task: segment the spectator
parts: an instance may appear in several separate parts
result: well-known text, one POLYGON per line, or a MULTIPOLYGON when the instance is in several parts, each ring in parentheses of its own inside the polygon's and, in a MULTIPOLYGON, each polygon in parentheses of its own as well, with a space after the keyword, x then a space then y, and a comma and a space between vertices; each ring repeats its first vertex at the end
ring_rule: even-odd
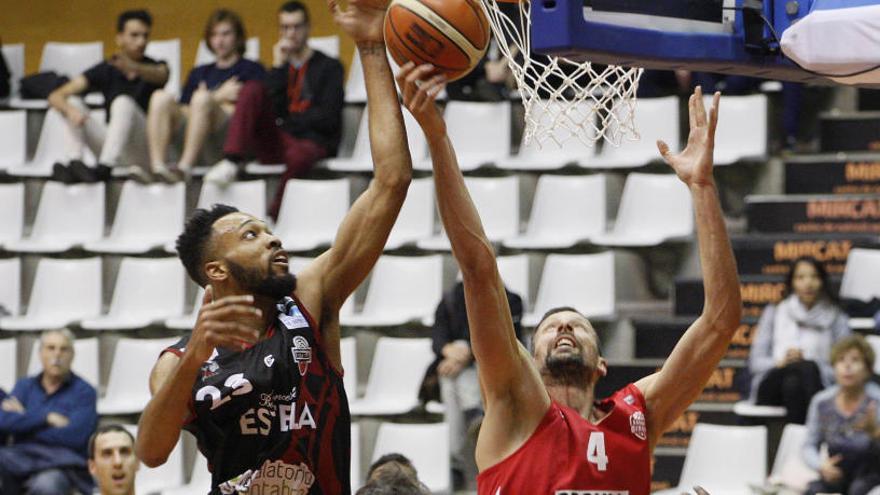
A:
MULTIPOLYGON (((450 448, 452 455, 453 480, 456 485, 462 485, 466 479, 476 478, 476 469, 472 462, 474 445, 467 442, 469 431, 474 431, 482 418, 483 412, 479 381, 473 355, 470 348, 470 334, 465 306, 464 285, 460 282, 445 293, 435 312, 435 321, 433 329, 432 346, 438 361, 437 369, 440 383, 440 395, 446 407, 445 418, 450 427, 450 448)), ((507 290, 508 302, 510 306, 517 338, 522 341, 522 330, 520 322, 523 314, 523 305, 521 297, 507 290)))
POLYGON ((170 74, 166 62, 156 61, 144 55, 151 34, 152 18, 146 10, 128 10, 118 16, 116 42, 118 51, 109 59, 98 64, 51 93, 48 99, 50 105, 67 117, 69 134, 68 153, 71 160, 68 168, 56 163, 53 176, 57 180, 91 182, 110 179, 111 167, 126 166, 127 176, 143 182, 150 182, 150 176, 144 167, 149 159, 146 137, 146 112, 152 93, 165 85, 170 74), (107 122, 99 122, 89 116, 89 111, 82 99, 75 96, 99 90, 103 95, 107 122), (85 144, 100 158, 97 167, 88 167, 82 161, 82 154, 85 144))
POLYGON ((224 9, 218 9, 211 14, 205 27, 204 40, 208 48, 215 56, 215 62, 196 67, 191 71, 178 104, 172 94, 164 90, 158 90, 152 94, 147 120, 147 129, 152 174, 167 182, 177 182, 188 176, 199 158, 204 156, 203 163, 217 161, 226 133, 226 126, 235 106, 242 84, 247 81, 265 79, 265 70, 259 63, 243 58, 247 38, 243 22, 237 13, 224 9), (172 138, 182 143, 182 152, 176 166, 169 168, 167 159, 168 149, 172 138))
POLYGON ((860 335, 852 335, 836 343, 830 354, 837 385, 818 393, 811 401, 807 420, 808 436, 803 448, 803 456, 806 463, 820 473, 820 479, 810 483, 806 491, 807 495, 814 495, 818 493, 841 493, 851 495, 864 495, 880 484, 880 419, 879 413, 880 387, 869 382, 876 356, 870 345, 860 335), (827 445, 828 453, 826 460, 820 454, 820 446, 827 445))
POLYGON ((341 132, 341 117, 344 100, 343 85, 343 68, 339 61, 309 47, 310 18, 306 5, 297 1, 289 1, 281 6, 279 13, 280 40, 273 46, 273 62, 264 85, 255 81, 245 83, 241 89, 234 114, 230 122, 224 149, 225 159, 217 163, 205 177, 206 181, 227 185, 236 178, 245 159, 255 156, 262 163, 285 163, 286 169, 269 209, 269 215, 276 219, 286 183, 289 179, 302 176, 319 160, 336 154, 341 132))
POLYGON ((135 479, 140 464, 134 452, 134 436, 121 425, 112 424, 99 427, 89 440, 88 451, 88 469, 96 482, 100 495, 134 495, 135 479))
POLYGON ((833 300, 828 285, 828 278, 824 267, 813 258, 801 257, 793 263, 786 281, 788 296, 778 304, 766 307, 758 323, 757 332, 749 359, 749 366, 752 376, 751 394, 758 404, 783 406, 787 408, 787 422, 803 424, 811 396, 833 383, 834 374, 828 358, 832 344, 850 333, 846 316, 833 300))
POLYGON ((410 460, 398 452, 382 456, 370 466, 367 475, 367 482, 364 487, 357 491, 355 495, 429 495, 430 491, 419 481, 417 471, 410 460))
POLYGON ((20 379, 9 396, 0 403, 0 433, 13 437, 9 446, 0 447, 0 494, 9 495, 27 492, 31 495, 48 495, 69 494, 74 488, 82 493, 92 493, 93 483, 86 466, 88 440, 95 428, 97 420, 95 389, 71 371, 71 364, 74 357, 73 336, 68 329, 44 331, 40 339, 40 359, 44 370, 37 375, 20 379))

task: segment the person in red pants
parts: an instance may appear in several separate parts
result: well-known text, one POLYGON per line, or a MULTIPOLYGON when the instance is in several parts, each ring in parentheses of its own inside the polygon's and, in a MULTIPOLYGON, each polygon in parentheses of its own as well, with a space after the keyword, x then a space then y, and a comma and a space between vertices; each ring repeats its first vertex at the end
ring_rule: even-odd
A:
POLYGON ((283 163, 287 166, 269 209, 269 215, 277 219, 286 183, 291 178, 301 177, 319 160, 336 154, 340 138, 342 109, 344 102, 343 78, 344 70, 339 61, 309 47, 307 42, 310 28, 309 13, 305 5, 297 1, 290 1, 283 4, 279 10, 280 40, 273 46, 273 66, 264 82, 250 81, 242 87, 230 122, 224 147, 225 158, 212 167, 205 177, 206 181, 225 186, 234 181, 245 159, 255 158, 262 163, 283 163))

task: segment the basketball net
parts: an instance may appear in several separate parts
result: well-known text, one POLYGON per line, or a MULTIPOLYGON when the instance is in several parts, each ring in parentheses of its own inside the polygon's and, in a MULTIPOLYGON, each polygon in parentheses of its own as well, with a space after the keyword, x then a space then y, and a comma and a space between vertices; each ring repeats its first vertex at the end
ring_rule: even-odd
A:
POLYGON ((613 66, 593 65, 589 62, 576 62, 566 58, 533 54, 531 50, 531 0, 519 0, 516 7, 506 2, 508 13, 503 12, 498 0, 481 0, 500 50, 507 60, 516 81, 525 111, 524 144, 542 146, 550 140, 560 146, 574 138, 591 147, 602 139, 617 147, 625 137, 630 140, 639 139, 634 120, 638 82, 643 70, 613 66), (519 19, 512 18, 518 8, 519 19))

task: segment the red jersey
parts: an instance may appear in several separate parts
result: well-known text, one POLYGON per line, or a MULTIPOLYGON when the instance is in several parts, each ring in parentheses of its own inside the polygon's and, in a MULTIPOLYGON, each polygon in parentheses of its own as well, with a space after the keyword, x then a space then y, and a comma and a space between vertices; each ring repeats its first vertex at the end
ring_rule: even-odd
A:
POLYGON ((650 491, 650 454, 646 421, 646 403, 642 394, 634 384, 630 384, 596 406, 608 414, 596 425, 585 419, 575 410, 553 402, 539 425, 527 441, 515 452, 497 464, 480 473, 478 479, 478 495, 648 495, 650 491))

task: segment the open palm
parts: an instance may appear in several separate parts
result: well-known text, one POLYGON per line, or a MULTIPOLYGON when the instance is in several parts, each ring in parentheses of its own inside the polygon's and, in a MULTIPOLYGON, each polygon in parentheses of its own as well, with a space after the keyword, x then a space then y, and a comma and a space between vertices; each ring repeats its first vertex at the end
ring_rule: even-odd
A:
POLYGON ((658 149, 665 160, 671 166, 682 181, 689 185, 712 183, 713 179, 712 170, 715 133, 717 125, 720 95, 717 91, 714 95, 712 107, 707 116, 701 88, 697 87, 694 94, 690 96, 688 104, 690 128, 687 145, 683 151, 677 154, 671 152, 668 145, 662 141, 657 142, 658 149))
POLYGON ((386 9, 379 7, 375 1, 363 0, 349 0, 347 6, 343 8, 338 0, 328 0, 328 6, 334 18, 334 22, 357 43, 371 43, 375 42, 382 43, 384 39, 383 34, 383 26, 386 9))

